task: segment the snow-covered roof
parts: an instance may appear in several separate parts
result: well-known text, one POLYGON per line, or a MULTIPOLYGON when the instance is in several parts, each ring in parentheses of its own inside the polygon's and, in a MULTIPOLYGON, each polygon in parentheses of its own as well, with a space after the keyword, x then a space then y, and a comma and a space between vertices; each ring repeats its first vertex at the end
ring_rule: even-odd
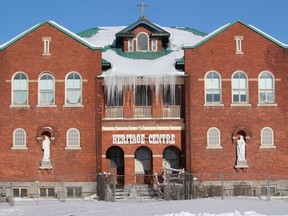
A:
MULTIPOLYGON (((127 58, 117 54, 115 50, 111 49, 103 50, 102 57, 111 63, 111 69, 102 74, 103 77, 108 76, 151 76, 174 75, 184 75, 184 72, 181 72, 175 69, 175 61, 183 57, 184 56, 183 45, 194 44, 202 40, 203 36, 198 35, 181 28, 161 27, 166 31, 170 33, 169 50, 170 48, 171 52, 158 58, 154 59, 135 59, 127 58)), ((126 28, 127 27, 121 26, 117 26, 115 27, 99 27, 98 32, 89 38, 84 38, 87 42, 92 44, 95 46, 107 47, 108 46, 113 46, 115 38, 116 33, 117 33, 126 28)))
MULTIPOLYGON (((110 100, 116 95, 121 94, 124 88, 129 87, 134 87, 140 80, 141 84, 152 85, 156 87, 156 94, 157 96, 161 85, 174 87, 176 82, 177 77, 186 75, 183 71, 180 71, 175 68, 175 63, 177 59, 183 58, 184 54, 183 46, 189 44, 195 44, 203 39, 203 34, 195 33, 192 31, 188 31, 184 28, 166 27, 161 27, 167 35, 170 35, 168 49, 169 51, 157 58, 147 59, 148 58, 136 59, 130 58, 124 55, 119 55, 115 49, 107 48, 109 49, 103 49, 102 58, 110 62, 112 67, 101 75, 103 78, 105 88, 107 92, 108 100, 110 100)), ((82 32, 81 35, 85 35, 85 40, 95 46, 108 47, 113 47, 117 33, 127 29, 127 27, 119 26, 117 27, 101 27, 89 30, 89 33, 94 32, 96 33, 90 37, 86 37, 88 35, 82 32)), ((153 24, 154 28, 160 29, 157 24, 153 24)), ((147 52, 152 54, 154 52, 147 52)))

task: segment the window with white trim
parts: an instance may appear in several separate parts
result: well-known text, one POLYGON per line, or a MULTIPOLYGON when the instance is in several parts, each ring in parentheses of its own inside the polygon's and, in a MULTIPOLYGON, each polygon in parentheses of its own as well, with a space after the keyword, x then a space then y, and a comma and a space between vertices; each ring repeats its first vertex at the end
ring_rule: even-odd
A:
POLYGON ((13 197, 27 197, 28 195, 28 190, 25 186, 24 188, 20 187, 13 187, 13 197))
POLYGON ((43 55, 50 55, 50 45, 51 37, 43 37, 42 39, 43 43, 43 47, 44 45, 43 50, 43 55))
POLYGON ((212 127, 208 129, 207 134, 207 147, 205 148, 222 148, 221 146, 220 137, 220 133, 219 129, 215 127, 212 127))
POLYGON ((129 39, 128 42, 128 51, 131 51, 129 52, 134 51, 134 44, 132 43, 134 43, 133 39, 129 39))
POLYGON ((258 82, 259 102, 263 104, 268 103, 268 104, 275 103, 275 90, 274 79, 273 75, 269 72, 267 71, 263 71, 259 76, 258 82))
POLYGON ((261 130, 261 144, 260 148, 275 148, 274 141, 274 134, 273 130, 270 127, 266 127, 261 130))
POLYGON ((236 72, 233 74, 232 83, 232 95, 233 103, 239 104, 244 103, 248 103, 248 86, 247 77, 245 73, 241 72, 236 72))
POLYGON ((205 79, 205 102, 209 104, 217 103, 220 104, 221 102, 221 80, 220 75, 216 72, 213 71, 206 74, 205 79))
POLYGON ((21 128, 18 128, 14 130, 13 135, 13 145, 12 149, 27 149, 26 142, 26 134, 25 130, 21 128))
POLYGON ((148 51, 149 49, 149 36, 146 34, 148 33, 142 32, 138 34, 137 37, 137 51, 148 51))
POLYGON ((152 51, 156 52, 158 49, 158 43, 157 39, 152 39, 151 41, 152 47, 152 51))
POLYGON ((54 188, 46 187, 40 187, 39 190, 40 197, 54 197, 55 193, 55 189, 54 188))
POLYGON ((82 104, 82 80, 79 74, 75 72, 71 72, 73 73, 69 73, 66 77, 66 83, 65 81, 66 87, 66 98, 65 103, 71 105, 82 104))
POLYGON ((275 196, 276 194, 276 190, 277 192, 276 186, 261 186, 261 196, 268 196, 266 195, 275 196))
POLYGON ((24 106, 28 105, 28 80, 27 76, 23 73, 21 72, 19 72, 15 74, 12 79, 12 105, 19 106, 24 106))
POLYGON ((80 133, 76 128, 72 128, 67 131, 67 142, 66 149, 78 149, 82 148, 80 146, 80 133))
POLYGON ((66 193, 67 197, 80 198, 82 197, 82 187, 68 187, 66 188, 67 194, 66 193))
POLYGON ((43 73, 40 77, 38 85, 39 89, 39 104, 48 106, 50 105, 54 105, 55 101, 55 81, 53 76, 49 73, 43 73))
POLYGON ((236 49, 235 53, 238 54, 243 54, 242 45, 243 36, 236 36, 234 37, 236 44, 236 49))

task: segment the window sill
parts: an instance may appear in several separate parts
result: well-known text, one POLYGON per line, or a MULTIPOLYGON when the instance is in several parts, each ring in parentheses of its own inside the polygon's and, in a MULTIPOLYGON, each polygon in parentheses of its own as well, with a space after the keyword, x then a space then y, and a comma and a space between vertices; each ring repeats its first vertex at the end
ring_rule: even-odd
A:
POLYGON ((28 147, 11 147, 12 150, 28 150, 28 147))
POLYGON ((204 106, 209 107, 214 107, 212 106, 217 107, 222 107, 225 105, 221 103, 205 103, 204 106))
POLYGON ((221 146, 206 146, 206 149, 223 149, 223 147, 221 146))
POLYGON ((70 108, 70 107, 73 108, 81 108, 85 106, 82 104, 66 104, 64 105, 63 106, 63 107, 70 108))
POLYGON ((37 105, 36 106, 36 107, 41 108, 54 108, 58 106, 56 105, 50 105, 46 104, 48 105, 43 104, 39 104, 37 105))
POLYGON ((274 145, 260 145, 260 149, 276 149, 276 146, 274 145))
POLYGON ((243 55, 245 53, 242 51, 236 51, 235 54, 239 55, 243 55))
POLYGON ((42 53, 42 56, 51 56, 51 53, 42 53))
POLYGON ((251 104, 245 103, 234 103, 229 106, 233 107, 251 107, 251 104))
POLYGON ((30 108, 30 105, 10 105, 9 108, 30 108))
POLYGON ((275 103, 258 103, 257 106, 279 106, 275 103))
POLYGON ((81 150, 83 148, 79 147, 65 147, 65 150, 81 150))

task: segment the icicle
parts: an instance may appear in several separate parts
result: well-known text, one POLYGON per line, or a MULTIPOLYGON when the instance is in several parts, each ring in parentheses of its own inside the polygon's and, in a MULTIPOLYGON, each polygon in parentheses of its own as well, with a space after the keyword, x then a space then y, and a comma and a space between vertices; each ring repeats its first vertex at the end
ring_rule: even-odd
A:
POLYGON ((170 88, 171 101, 174 105, 175 101, 175 88, 176 82, 178 75, 176 74, 169 75, 165 74, 159 74, 161 75, 147 76, 120 76, 114 75, 104 76, 104 85, 107 98, 108 101, 118 101, 125 89, 135 90, 135 86, 140 84, 143 85, 147 85, 151 87, 152 90, 154 86, 155 88, 156 101, 159 97, 161 92, 161 87, 163 86, 164 95, 165 94, 167 94, 170 88))

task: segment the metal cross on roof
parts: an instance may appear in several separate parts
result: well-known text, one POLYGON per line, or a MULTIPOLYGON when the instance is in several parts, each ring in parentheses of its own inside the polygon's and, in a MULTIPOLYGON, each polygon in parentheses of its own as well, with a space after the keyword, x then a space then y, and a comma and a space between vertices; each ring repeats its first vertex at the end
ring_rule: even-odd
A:
POLYGON ((137 7, 141 7, 142 9, 142 17, 144 17, 144 8, 150 6, 146 4, 145 4, 143 0, 142 1, 141 5, 137 5, 137 7))

